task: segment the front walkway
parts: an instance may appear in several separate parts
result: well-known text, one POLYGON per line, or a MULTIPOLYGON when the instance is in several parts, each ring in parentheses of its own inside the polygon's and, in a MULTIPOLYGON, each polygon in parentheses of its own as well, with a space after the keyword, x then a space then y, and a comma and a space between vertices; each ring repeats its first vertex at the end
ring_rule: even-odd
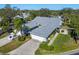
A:
POLYGON ((3 46, 12 41, 12 40, 9 39, 9 36, 7 36, 1 39, 0 40, 0 47, 3 46))
POLYGON ((35 53, 35 52, 39 46, 41 42, 31 39, 32 40, 30 40, 18 48, 8 53, 8 54, 13 55, 34 55, 35 53))
POLYGON ((59 33, 56 32, 56 33, 53 38, 52 38, 48 44, 50 46, 54 41, 58 35, 59 33))

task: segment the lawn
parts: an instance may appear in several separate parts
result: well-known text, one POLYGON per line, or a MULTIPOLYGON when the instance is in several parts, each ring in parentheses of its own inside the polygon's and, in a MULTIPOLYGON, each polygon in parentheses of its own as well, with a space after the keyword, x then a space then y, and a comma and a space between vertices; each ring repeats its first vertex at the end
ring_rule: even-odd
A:
POLYGON ((49 38, 51 40, 54 36, 54 34, 51 34, 49 38))
POLYGON ((54 32, 53 31, 49 37, 49 40, 51 40, 54 36, 56 32, 56 29, 54 32))
POLYGON ((45 43, 45 42, 42 43, 35 53, 36 54, 38 55, 39 54, 43 55, 42 54, 44 55, 45 54, 49 55, 47 54, 57 54, 71 50, 78 48, 78 43, 77 45, 73 39, 71 39, 70 35, 65 35, 59 34, 52 45, 50 46, 48 46, 48 42, 45 43))
POLYGON ((18 40, 18 38, 15 39, 11 42, 1 47, 0 48, 0 53, 6 53, 13 50, 17 48, 26 42, 30 39, 30 37, 26 37, 26 39, 22 41, 22 38, 20 42, 20 40, 18 40))
POLYGON ((1 35, 0 34, 0 39, 1 39, 7 36, 9 34, 7 32, 5 33, 1 35))

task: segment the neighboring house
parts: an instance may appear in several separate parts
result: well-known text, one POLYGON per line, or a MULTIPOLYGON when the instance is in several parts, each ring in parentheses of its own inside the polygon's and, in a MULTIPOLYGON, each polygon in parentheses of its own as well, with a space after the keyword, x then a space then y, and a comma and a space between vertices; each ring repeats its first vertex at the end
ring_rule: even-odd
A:
POLYGON ((23 13, 20 15, 16 15, 14 18, 14 19, 19 18, 27 18, 30 14, 29 13, 25 14, 27 13, 23 13))
POLYGON ((29 13, 25 14, 27 13, 22 13, 23 17, 23 18, 27 18, 27 17, 31 15, 29 13))
POLYGON ((23 18, 19 15, 18 15, 14 17, 14 19, 19 18, 23 18))
POLYGON ((39 40, 39 41, 47 41, 48 40, 48 38, 50 35, 55 29, 60 28, 62 24, 62 21, 61 20, 62 18, 58 18, 58 17, 37 17, 33 20, 25 24, 25 26, 28 26, 30 29, 32 29, 32 30, 29 32, 30 33, 32 39, 39 40), (33 29, 32 28, 33 28, 33 29))

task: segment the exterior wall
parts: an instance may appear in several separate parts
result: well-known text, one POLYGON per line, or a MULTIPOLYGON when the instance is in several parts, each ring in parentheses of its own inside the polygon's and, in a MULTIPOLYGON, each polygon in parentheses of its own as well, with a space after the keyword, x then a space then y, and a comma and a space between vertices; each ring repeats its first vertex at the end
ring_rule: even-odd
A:
POLYGON ((40 41, 40 42, 47 41, 47 39, 42 37, 37 36, 32 34, 30 34, 32 39, 40 41))

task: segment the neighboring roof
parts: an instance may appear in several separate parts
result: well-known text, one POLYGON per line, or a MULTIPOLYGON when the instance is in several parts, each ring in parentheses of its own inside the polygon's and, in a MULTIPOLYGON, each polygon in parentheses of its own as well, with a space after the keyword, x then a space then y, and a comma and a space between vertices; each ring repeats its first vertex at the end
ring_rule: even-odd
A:
POLYGON ((30 14, 29 13, 25 14, 27 13, 22 13, 22 15, 17 15, 13 18, 15 19, 16 18, 27 18, 30 14))
POLYGON ((48 37, 56 28, 60 27, 60 26, 62 23, 61 18, 58 18, 54 17, 56 18, 50 17, 36 17, 35 19, 25 25, 28 26, 31 28, 36 27, 34 26, 41 25, 39 27, 35 29, 30 32, 31 34, 43 37, 48 38, 48 37))
POLYGON ((23 18, 19 15, 18 15, 14 17, 14 19, 17 18, 23 18))
POLYGON ((25 14, 27 13, 21 13, 23 14, 23 18, 27 18, 30 14, 29 13, 25 14))

